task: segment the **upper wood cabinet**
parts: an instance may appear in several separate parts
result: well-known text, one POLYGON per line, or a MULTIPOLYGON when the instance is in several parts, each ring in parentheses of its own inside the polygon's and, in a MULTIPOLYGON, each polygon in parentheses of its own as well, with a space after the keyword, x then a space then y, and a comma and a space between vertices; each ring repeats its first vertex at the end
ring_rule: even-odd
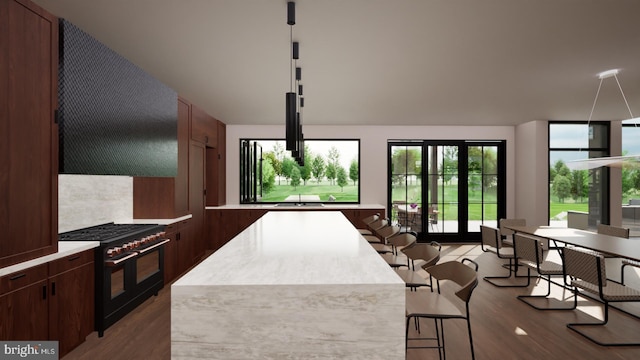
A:
POLYGON ((134 177, 133 182, 134 189, 133 204, 133 216, 140 219, 149 218, 155 219, 160 218, 176 218, 189 214, 188 191, 189 123, 191 111, 191 104, 183 98, 178 98, 178 168, 176 177, 134 177))
POLYGON ((193 104, 191 110, 191 139, 203 144, 208 147, 217 147, 218 140, 217 133, 218 131, 217 120, 193 104))
POLYGON ((0 241, 0 268, 57 252, 58 214, 57 210, 58 130, 54 115, 57 107, 58 67, 58 19, 28 0, 2 0, 0 4, 0 33, 2 37, 0 48, 0 115, 0 196, 0 228, 4 229, 4 235, 0 241))

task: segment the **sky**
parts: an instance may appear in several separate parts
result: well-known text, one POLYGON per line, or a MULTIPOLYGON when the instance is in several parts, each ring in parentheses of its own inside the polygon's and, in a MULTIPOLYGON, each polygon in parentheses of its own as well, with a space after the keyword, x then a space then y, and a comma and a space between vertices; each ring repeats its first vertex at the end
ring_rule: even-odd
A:
MULTIPOLYGON (((588 141, 587 124, 583 124, 579 126, 575 124, 555 124, 551 126, 550 135, 550 147, 567 148, 588 148, 588 141)), ((628 155, 640 154, 640 126, 636 127, 623 127, 622 136, 622 151, 628 155)), ((554 164, 557 160, 561 158, 565 161, 583 159, 588 157, 588 153, 584 151, 582 152, 556 152, 551 154, 550 163, 554 164)))

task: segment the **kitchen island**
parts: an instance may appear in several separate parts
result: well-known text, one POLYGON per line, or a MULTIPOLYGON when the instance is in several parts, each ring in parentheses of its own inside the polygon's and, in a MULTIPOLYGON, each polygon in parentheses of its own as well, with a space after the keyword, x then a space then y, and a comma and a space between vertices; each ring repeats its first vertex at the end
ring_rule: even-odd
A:
POLYGON ((171 290, 171 358, 246 359, 404 359, 405 284, 339 211, 270 211, 173 284, 171 290))

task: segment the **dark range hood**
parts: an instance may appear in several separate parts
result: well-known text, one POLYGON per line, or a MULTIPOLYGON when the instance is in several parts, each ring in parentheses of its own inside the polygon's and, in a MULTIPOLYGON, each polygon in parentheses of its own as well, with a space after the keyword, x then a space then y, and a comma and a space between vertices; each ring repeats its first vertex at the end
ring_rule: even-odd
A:
POLYGON ((59 103, 58 118, 60 135, 59 172, 65 174, 151 176, 174 177, 177 172, 177 93, 165 85, 66 20, 60 19, 59 103))

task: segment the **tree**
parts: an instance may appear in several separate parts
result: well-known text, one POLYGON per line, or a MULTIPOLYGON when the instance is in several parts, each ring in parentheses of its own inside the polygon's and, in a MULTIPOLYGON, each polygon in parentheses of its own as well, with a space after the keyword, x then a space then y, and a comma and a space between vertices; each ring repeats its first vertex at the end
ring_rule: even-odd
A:
MULTIPOLYGON (((275 153, 273 152, 267 152, 263 153, 263 159, 267 159, 270 161, 270 165, 274 171, 274 180, 277 174, 279 179, 282 174, 282 164, 277 158, 275 153)), ((275 185, 275 180, 274 183, 275 185)))
POLYGON ((295 166, 295 164, 292 158, 288 157, 286 157, 282 162, 282 174, 285 178, 286 179, 290 179, 292 170, 295 166))
POLYGON ((581 202, 583 198, 588 196, 588 179, 586 170, 575 170, 571 172, 571 195, 574 200, 581 202))
POLYGON ((355 186, 359 178, 359 168, 358 163, 356 159, 352 159, 349 170, 349 178, 353 181, 354 185, 355 186))
POLYGON ((571 190, 571 184, 570 180, 566 177, 562 175, 558 174, 555 178, 552 187, 553 191, 558 198, 560 202, 564 203, 564 199, 570 196, 571 190))
POLYGON ((339 162, 340 154, 338 150, 334 145, 329 150, 327 155, 327 159, 328 165, 325 173, 327 178, 331 181, 330 182, 333 186, 333 181, 337 176, 337 170, 339 166, 339 162))
POLYGON ((443 149, 443 161, 442 165, 443 181, 448 185, 454 176, 454 175, 458 173, 458 146, 445 146, 443 149))
POLYGON ((333 180, 336 179, 337 175, 337 171, 336 166, 332 163, 328 163, 325 170, 325 175, 326 177, 329 181, 332 186, 334 184, 333 180))
POLYGON ((294 187, 294 191, 300 184, 300 172, 298 168, 299 167, 294 166, 291 171, 291 179, 290 184, 294 187))
POLYGON ((324 175, 325 171, 325 163, 324 158, 320 155, 319 155, 315 157, 311 166, 312 168, 312 173, 315 178, 316 178, 318 183, 320 182, 324 175))
POLYGON ((337 185, 341 187, 341 191, 343 191, 343 187, 347 185, 348 185, 348 183, 346 171, 343 167, 338 167, 337 174, 337 185))
POLYGON ((262 163, 262 190, 264 194, 267 194, 274 190, 275 186, 275 171, 271 163, 271 159, 267 156, 262 163))
POLYGON ((562 160, 557 160, 554 166, 555 171, 556 175, 560 175, 565 177, 569 176, 571 171, 562 160))
POLYGON ((273 147, 273 151, 272 151, 275 156, 275 161, 272 162, 272 165, 278 178, 278 183, 280 186, 280 180, 283 175, 282 163, 284 159, 285 151, 284 147, 282 143, 283 142, 277 141, 273 147))
POLYGON ((314 158, 313 154, 309 148, 308 145, 305 145, 304 152, 304 166, 299 166, 300 176, 303 181, 305 186, 306 186, 307 182, 311 177, 312 171, 312 165, 314 158))

